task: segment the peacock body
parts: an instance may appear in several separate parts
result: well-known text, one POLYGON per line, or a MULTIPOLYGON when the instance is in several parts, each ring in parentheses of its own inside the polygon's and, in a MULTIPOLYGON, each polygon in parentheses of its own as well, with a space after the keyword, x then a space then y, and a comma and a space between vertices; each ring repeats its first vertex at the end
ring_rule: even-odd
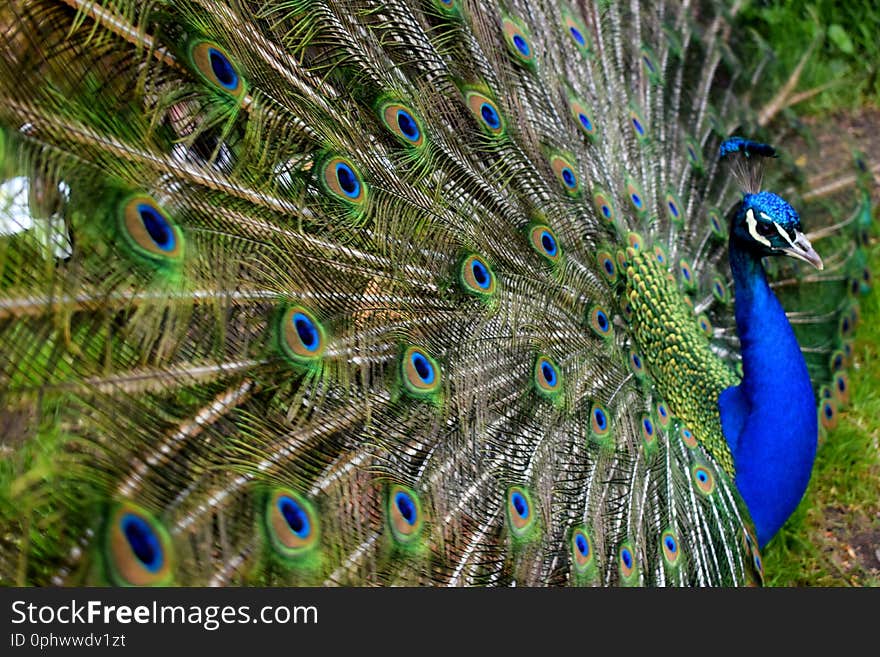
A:
POLYGON ((8 583, 150 585, 339 584, 343 585, 740 584, 762 581, 760 551, 796 506, 807 484, 821 424, 830 427, 847 394, 845 370, 865 264, 859 251, 871 219, 866 197, 854 215, 810 236, 823 252, 824 270, 791 205, 760 182, 763 167, 779 179, 784 170, 764 143, 730 136, 766 131, 754 105, 760 67, 734 58, 729 10, 706 3, 617 3, 408 1, 164 2, 13 1, 1 9, 0 111, 6 206, 0 249, 0 376, 4 437, 1 580, 8 583))

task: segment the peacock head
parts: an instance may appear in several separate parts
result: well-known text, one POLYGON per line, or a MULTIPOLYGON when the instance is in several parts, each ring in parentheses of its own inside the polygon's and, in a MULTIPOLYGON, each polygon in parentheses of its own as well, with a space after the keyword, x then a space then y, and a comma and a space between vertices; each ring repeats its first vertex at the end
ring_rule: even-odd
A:
POLYGON ((745 195, 733 221, 732 236, 748 249, 761 255, 785 255, 805 261, 820 270, 823 269, 823 262, 802 231, 799 215, 792 206, 779 196, 770 192, 763 191, 745 195))

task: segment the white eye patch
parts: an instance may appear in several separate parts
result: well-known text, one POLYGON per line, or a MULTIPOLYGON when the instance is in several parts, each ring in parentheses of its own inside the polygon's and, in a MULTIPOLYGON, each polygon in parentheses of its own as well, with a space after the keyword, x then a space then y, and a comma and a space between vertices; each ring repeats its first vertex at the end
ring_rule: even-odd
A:
MULTIPOLYGON (((766 238, 758 233, 757 228, 757 221, 753 209, 748 209, 746 216, 746 221, 750 235, 758 242, 772 248, 771 242, 766 238)), ((762 211, 760 214, 761 218, 772 223, 776 230, 791 247, 795 246, 794 242, 782 226, 774 221, 762 211)))
MULTIPOLYGON (((754 212, 751 208, 747 210, 746 217, 746 221, 749 233, 756 241, 768 247, 772 248, 769 240, 762 236, 757 231, 757 221, 754 214, 754 212)), ((769 219, 763 212, 762 217, 769 219)), ((777 230, 779 227, 777 224, 777 230)))
POLYGON ((775 226, 780 235, 788 242, 791 247, 794 247, 795 245, 793 241, 786 231, 778 224, 774 223, 775 226))

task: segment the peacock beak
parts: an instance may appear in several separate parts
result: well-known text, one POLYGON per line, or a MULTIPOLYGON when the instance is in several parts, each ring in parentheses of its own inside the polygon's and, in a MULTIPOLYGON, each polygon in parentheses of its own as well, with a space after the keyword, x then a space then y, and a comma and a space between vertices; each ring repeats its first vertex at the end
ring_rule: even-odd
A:
POLYGON ((809 241, 803 233, 796 231, 794 240, 789 248, 780 249, 784 254, 804 261, 810 264, 820 271, 825 267, 821 258, 813 248, 809 241))

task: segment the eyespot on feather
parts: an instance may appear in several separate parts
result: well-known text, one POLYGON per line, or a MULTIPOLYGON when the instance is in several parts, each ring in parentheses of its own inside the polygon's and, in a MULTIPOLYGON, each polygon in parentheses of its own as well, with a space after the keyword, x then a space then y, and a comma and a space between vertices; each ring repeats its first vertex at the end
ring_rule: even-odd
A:
POLYGON ((598 128, 593 114, 583 101, 573 97, 569 97, 569 107, 571 114, 574 119, 576 124, 581 132, 588 137, 591 142, 595 142, 598 137, 598 128))
POLYGON ((598 335, 604 338, 607 338, 613 335, 613 327, 610 319, 606 311, 602 307, 597 305, 592 308, 589 314, 589 320, 591 329, 598 335))
POLYGON ((401 359, 401 373, 405 390, 412 396, 421 397, 432 395, 440 389, 441 381, 441 372, 435 360, 422 348, 415 346, 410 346, 404 350, 401 359))
POLYGON ((550 398, 558 397, 562 390, 562 378, 561 373, 557 365, 548 356, 540 355, 536 358, 533 370, 533 380, 536 391, 542 396, 550 398))
POLYGON ((618 278, 617 268, 613 257, 609 251, 599 251, 597 254, 597 261, 600 271, 605 279, 610 283, 615 283, 618 278))
POLYGON ((602 438, 608 435, 611 429, 611 424, 607 409, 602 405, 598 403, 594 403, 591 409, 590 416, 592 433, 594 437, 602 438))
POLYGON ((677 194, 671 190, 665 195, 666 211, 667 217, 675 226, 684 227, 684 213, 682 204, 677 194))
POLYGON ((661 401, 657 403, 655 408, 657 420, 659 425, 664 428, 668 427, 670 423, 672 418, 665 403, 661 401))
POLYGON ((631 543, 627 541, 622 544, 618 550, 618 570, 623 584, 632 584, 637 580, 638 574, 635 553, 631 543))
POLYGON ((151 513, 131 502, 121 502, 113 506, 108 514, 104 537, 103 553, 108 578, 115 586, 167 586, 173 582, 174 557, 170 535, 166 529, 151 513))
POLYGON ((560 259, 562 251, 554 231, 544 224, 532 224, 528 231, 529 241, 533 249, 551 263, 557 263, 560 259))
POLYGON ((189 55, 192 63, 198 73, 207 81, 222 91, 237 98, 243 95, 246 90, 245 82, 233 60, 223 48, 214 42, 202 40, 194 42, 189 49, 189 55))
POLYGON ((321 180, 323 188, 333 196, 353 206, 362 206, 367 198, 367 191, 366 186, 354 165, 343 157, 335 156, 326 159, 321 168, 321 180))
POLYGON ((697 490, 705 495, 710 495, 715 490, 715 477, 709 468, 701 464, 696 464, 691 471, 693 481, 697 490))
POLYGON ((627 195, 633 207, 639 215, 641 215, 646 212, 647 208, 645 201, 643 192, 639 184, 631 177, 627 176, 625 180, 625 186, 627 195))
POLYGON ((156 264, 176 264, 182 260, 184 251, 184 240, 180 230, 167 214, 151 197, 144 195, 136 195, 127 199, 120 207, 119 226, 123 238, 136 256, 156 264))
POLYGON ((515 537, 521 538, 527 535, 536 525, 536 515, 529 492, 525 488, 518 486, 513 486, 508 489, 506 496, 506 501, 507 517, 511 531, 515 537))
POLYGON ((318 518, 312 506, 302 495, 290 489, 279 488, 267 495, 263 516, 264 524, 271 545, 279 555, 289 559, 294 559, 300 557, 316 548, 318 544, 320 535, 318 518))
POLYGON ((535 64, 535 52, 532 40, 525 27, 511 18, 507 17, 502 19, 502 28, 505 40, 509 49, 515 60, 528 67, 533 67, 535 64))
POLYGON ((572 562, 577 573, 582 574, 586 573, 594 561, 594 554, 592 542, 589 534, 584 527, 577 527, 572 532, 570 544, 571 550, 572 562))
POLYGON ((499 109, 496 103, 486 95, 478 91, 470 90, 465 90, 465 100, 468 107, 485 133, 491 136, 501 136, 505 130, 505 125, 499 109))
POLYGON ((322 358, 326 347, 326 338, 323 326, 318 321, 311 311, 300 305, 291 305, 281 313, 279 337, 279 343, 283 355, 287 357, 293 364, 301 365, 312 364, 322 358))
POLYGON ((687 447, 691 449, 695 449, 698 445, 697 439, 691 430, 687 427, 682 426, 679 433, 682 440, 687 447))
POLYGON ((564 29, 568 34, 575 47, 585 56, 590 57, 592 48, 591 39, 586 27, 580 20, 570 13, 566 11, 562 15, 564 29))
POLYGON ((464 291, 477 296, 486 297, 493 295, 496 290, 496 280, 495 275, 485 260, 477 254, 471 254, 463 259, 459 268, 459 283, 464 291))
POLYGON ((421 503, 417 494, 412 490, 401 485, 394 485, 388 490, 386 515, 389 527, 395 540, 399 543, 408 544, 418 539, 423 527, 423 517, 421 503))
POLYGON ((639 353, 632 349, 631 349, 629 353, 628 363, 633 373, 638 377, 642 377, 644 374, 644 363, 639 353))
POLYGON ((660 540, 660 550, 666 565, 669 567, 674 567, 678 565, 681 559, 681 553, 680 544, 677 535, 671 529, 667 529, 662 534, 660 540))
POLYGON ((410 108, 398 102, 386 102, 380 106, 379 115, 384 126, 400 141, 406 145, 416 148, 422 147, 425 142, 425 137, 421 122, 410 108))
POLYGON ((580 183, 573 164, 569 159, 564 156, 557 154, 550 157, 550 166, 565 192, 570 196, 577 196, 580 192, 580 183))

